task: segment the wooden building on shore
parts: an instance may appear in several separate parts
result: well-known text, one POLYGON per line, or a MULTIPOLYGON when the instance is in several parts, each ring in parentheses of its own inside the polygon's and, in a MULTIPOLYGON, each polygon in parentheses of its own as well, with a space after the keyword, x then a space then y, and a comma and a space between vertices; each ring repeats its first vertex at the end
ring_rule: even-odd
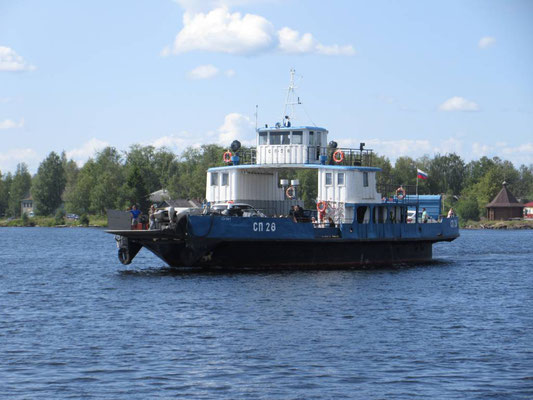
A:
POLYGON ((522 218, 524 205, 518 202, 514 196, 507 187, 507 184, 504 180, 503 187, 494 199, 486 206, 487 210, 487 220, 506 220, 514 218, 522 218))

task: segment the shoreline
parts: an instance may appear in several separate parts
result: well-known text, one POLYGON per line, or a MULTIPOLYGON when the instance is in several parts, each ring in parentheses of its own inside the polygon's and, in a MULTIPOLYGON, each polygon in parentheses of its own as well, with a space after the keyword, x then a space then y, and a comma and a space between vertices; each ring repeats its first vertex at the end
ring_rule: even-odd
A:
POLYGON ((460 229, 475 230, 526 230, 533 229, 533 220, 512 220, 510 221, 467 221, 460 229))

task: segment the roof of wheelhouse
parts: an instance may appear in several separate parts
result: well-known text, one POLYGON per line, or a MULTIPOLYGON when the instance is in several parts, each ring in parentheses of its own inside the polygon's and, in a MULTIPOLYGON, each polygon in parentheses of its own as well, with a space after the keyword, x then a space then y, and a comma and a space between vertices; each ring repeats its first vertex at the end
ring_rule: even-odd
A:
POLYGON ((381 168, 375 167, 353 166, 330 165, 314 164, 252 164, 250 165, 238 165, 215 167, 209 168, 207 172, 225 171, 233 169, 269 170, 293 169, 326 169, 343 171, 350 170, 356 170, 361 171, 372 172, 381 171, 381 168))
POLYGON ((258 132, 275 131, 282 131, 301 130, 307 130, 320 131, 327 132, 327 129, 321 127, 313 126, 309 126, 305 125, 307 126, 285 126, 275 127, 277 126, 262 127, 257 129, 258 132))

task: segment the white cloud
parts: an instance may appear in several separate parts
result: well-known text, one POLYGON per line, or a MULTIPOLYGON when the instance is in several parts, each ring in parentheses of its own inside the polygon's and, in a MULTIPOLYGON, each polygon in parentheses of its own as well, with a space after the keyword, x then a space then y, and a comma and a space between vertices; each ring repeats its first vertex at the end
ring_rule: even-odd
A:
POLYGON ((11 48, 4 46, 0 46, 0 71, 27 71, 34 70, 37 68, 34 66, 29 64, 11 48))
POLYGON ((235 76, 236 72, 232 69, 229 69, 225 71, 225 75, 230 78, 234 76, 235 76))
POLYGON ((518 164, 533 165, 533 142, 529 142, 517 146, 511 147, 503 147, 502 152, 504 157, 503 158, 511 160, 513 163, 518 164))
POLYGON ((479 111, 479 107, 477 103, 458 96, 454 96, 446 101, 440 105, 439 109, 442 111, 479 111))
POLYGON ((231 13, 228 8, 229 4, 243 3, 243 1, 212 1, 208 4, 216 4, 220 6, 208 12, 189 11, 197 9, 198 2, 192 1, 179 1, 186 9, 183 18, 183 28, 177 35, 172 47, 167 46, 161 52, 161 56, 167 56, 172 53, 177 54, 198 50, 231 54, 251 55, 276 49, 286 54, 308 54, 312 53, 331 56, 336 55, 354 55, 355 51, 352 45, 325 45, 318 42, 311 33, 301 34, 297 31, 285 26, 276 33, 272 23, 260 15, 235 13, 231 13))
POLYGON ((165 136, 160 137, 156 139, 149 144, 157 148, 165 147, 177 153, 181 152, 188 147, 200 147, 201 144, 208 143, 203 141, 201 137, 198 136, 185 131, 184 131, 177 134, 173 134, 165 136))
POLYGON ((18 123, 10 119, 6 119, 2 121, 0 121, 0 130, 6 129, 19 128, 23 127, 24 125, 24 121, 22 118, 18 123))
POLYGON ((433 152, 434 149, 429 140, 416 140, 406 139, 392 140, 370 139, 363 139, 359 140, 349 139, 339 139, 338 142, 341 147, 359 148, 359 143, 363 141, 366 145, 365 147, 373 150, 380 155, 384 155, 394 160, 395 159, 402 156, 418 157, 433 152))
POLYGON ((212 78, 217 75, 218 75, 219 71, 215 66, 208 64, 210 65, 201 65, 195 68, 191 71, 188 73, 190 79, 208 79, 212 78))
MULTIPOLYGON (((531 143, 527 143, 514 147, 509 147, 503 148, 503 153, 506 154, 522 153, 529 154, 533 155, 533 142, 529 142, 531 143)), ((530 161, 533 162, 533 159, 530 161)))
POLYGON ((73 149, 65 152, 68 159, 72 159, 80 165, 84 164, 88 159, 95 156, 96 152, 101 150, 110 145, 108 142, 104 141, 94 138, 93 138, 86 142, 79 148, 73 149))
POLYGON ((19 149, 12 149, 6 152, 0 152, 0 171, 4 171, 4 172, 9 170, 14 171, 18 163, 24 162, 29 165, 36 163, 38 158, 37 154, 35 150, 30 148, 21 148, 19 149))
POLYGON ((463 141, 453 137, 442 141, 441 141, 439 145, 433 148, 434 153, 444 154, 448 154, 452 153, 461 154, 463 147, 463 141))
POLYGON ((218 129, 218 142, 223 145, 229 146, 233 140, 238 140, 245 145, 250 145, 255 143, 255 134, 254 123, 248 117, 238 113, 230 113, 225 116, 224 122, 218 129))
POLYGON ((484 156, 488 156, 491 151, 492 151, 492 147, 488 145, 476 142, 475 141, 472 145, 472 154, 475 158, 479 158, 484 156))
POLYGON ((484 49, 491 47, 495 43, 496 39, 493 37, 485 36, 487 37, 483 37, 479 40, 478 45, 479 48, 484 49))
POLYGON ((237 6, 248 5, 256 3, 261 3, 270 2, 274 0, 173 0, 177 3, 183 8, 188 11, 197 12, 208 11, 216 8, 237 6))
POLYGON ((338 55, 349 56, 356 54, 355 50, 352 45, 345 45, 341 46, 336 44, 332 45, 323 45, 319 43, 316 46, 316 53, 324 55, 330 55, 334 56, 338 55))
MULTIPOLYGON (((172 50, 176 54, 197 50, 234 54, 253 54, 268 49, 273 46, 273 35, 274 29, 271 23, 261 16, 250 14, 230 13, 227 8, 221 7, 206 13, 193 13, 186 11, 183 17, 183 28, 176 36, 172 50)), ((163 50, 164 55, 168 54, 169 50, 163 50)))

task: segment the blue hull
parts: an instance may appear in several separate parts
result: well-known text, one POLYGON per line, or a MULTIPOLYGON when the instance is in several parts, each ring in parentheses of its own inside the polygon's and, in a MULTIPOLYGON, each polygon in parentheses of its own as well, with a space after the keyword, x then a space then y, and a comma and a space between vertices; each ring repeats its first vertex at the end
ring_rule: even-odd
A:
MULTIPOLYGON (((181 224, 181 229, 171 232, 146 231, 116 232, 128 240, 129 246, 136 250, 142 246, 151 251, 172 267, 219 267, 232 269, 249 268, 331 268, 354 267, 432 260, 432 244, 439 241, 451 241, 459 236, 457 219, 445 219, 441 222, 424 224, 389 223, 385 224, 351 224, 332 228, 328 227, 318 228, 309 223, 296 223, 286 218, 257 218, 225 217, 213 216, 188 216, 185 224, 181 224)), ((130 256, 127 261, 122 263, 129 263, 134 258, 130 256)))

